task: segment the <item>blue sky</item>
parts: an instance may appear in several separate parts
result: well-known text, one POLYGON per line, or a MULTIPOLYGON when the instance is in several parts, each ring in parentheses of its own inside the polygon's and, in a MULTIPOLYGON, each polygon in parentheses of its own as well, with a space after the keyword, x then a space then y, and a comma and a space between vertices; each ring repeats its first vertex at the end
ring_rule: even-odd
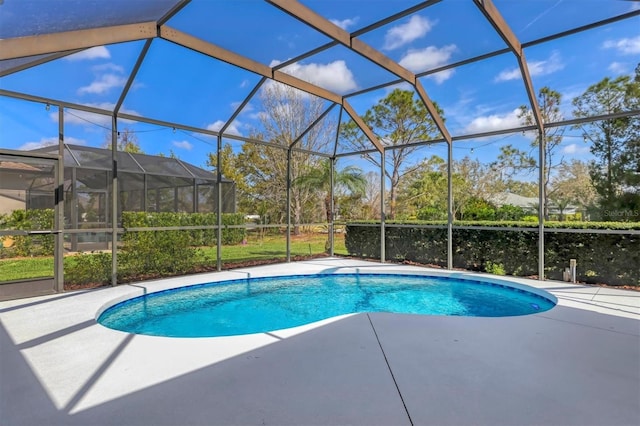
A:
MULTIPOLYGON (((120 111, 217 131, 259 80, 259 76, 185 49, 156 38, 120 111)), ((168 25, 272 67, 331 40, 264 2, 250 0, 224 1, 195 0, 168 22, 168 25)), ((506 47, 471 1, 446 0, 361 36, 362 40, 416 73, 506 47)), ((640 17, 630 19, 524 49, 536 91, 547 85, 563 94, 563 116, 571 118, 571 99, 604 77, 631 74, 640 59, 640 17)), ((447 127, 454 136, 518 126, 517 108, 528 102, 514 55, 510 53, 421 78, 428 95, 444 109, 447 127)), ((94 48, 0 79, 0 88, 109 109, 114 106, 144 42, 133 42, 94 48)), ((640 3, 617 0, 541 0, 531 1, 493 0, 516 35, 524 42, 637 9, 640 3)), ((397 78, 339 45, 282 70, 342 95, 397 78)), ((0 148, 29 149, 57 141, 57 109, 46 110, 43 105, 0 97, 0 148)), ((216 140, 204 135, 142 123, 126 122, 119 126, 133 128, 144 151, 151 154, 173 152, 184 160, 203 167, 207 153, 214 149, 216 140)), ((418 3, 409 1, 308 0, 304 4, 350 32, 418 3)), ((66 142, 101 147, 107 139, 110 117, 70 110, 65 116, 66 142)), ((528 148, 528 135, 516 134, 453 144, 456 159, 468 155, 489 162, 496 158, 500 146, 508 143, 528 148)), ((257 125, 261 106, 254 99, 230 126, 228 131, 247 136, 257 125)), ((588 149, 578 130, 567 129, 561 152, 566 158, 589 159, 588 149)), ((356 111, 362 114, 391 91, 392 87, 349 98, 356 111)), ((420 150, 415 161, 433 153, 445 155, 444 146, 420 150)))

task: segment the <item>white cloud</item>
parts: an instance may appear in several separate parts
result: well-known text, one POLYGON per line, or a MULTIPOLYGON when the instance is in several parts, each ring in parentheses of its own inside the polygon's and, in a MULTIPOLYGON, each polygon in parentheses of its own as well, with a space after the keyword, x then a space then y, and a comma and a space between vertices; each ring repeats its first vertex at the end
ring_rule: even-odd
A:
POLYGON ((623 74, 627 73, 628 69, 628 68, 627 64, 613 61, 610 65, 606 68, 614 74, 623 74))
POLYGON ((101 59, 109 59, 111 56, 109 50, 104 46, 98 46, 96 47, 90 48, 66 57, 67 60, 72 61, 86 60, 101 59))
POLYGON ((564 64, 558 52, 555 50, 547 60, 527 62, 528 68, 531 75, 534 76, 547 75, 564 68, 564 64))
POLYGON ((465 131, 467 133, 481 133, 496 130, 512 128, 521 126, 521 121, 518 117, 519 109, 514 109, 513 111, 503 114, 494 114, 486 116, 481 116, 474 119, 466 126, 465 131))
POLYGON ((104 64, 96 65, 91 67, 92 71, 96 73, 98 73, 106 71, 112 71, 118 73, 124 73, 124 69, 122 66, 112 63, 106 63, 104 64))
MULTIPOLYGON (((18 150, 32 150, 49 146, 53 146, 58 144, 58 137, 54 136, 53 137, 43 138, 36 142, 27 142, 18 148, 18 150)), ((80 145, 86 145, 86 141, 72 137, 65 137, 65 143, 69 144, 80 145)))
POLYGON ((606 49, 616 49, 620 53, 624 55, 640 54, 640 36, 632 38, 623 38, 616 40, 608 40, 603 43, 603 47, 606 49))
POLYGON ((448 70, 444 70, 434 74, 428 75, 427 78, 430 78, 436 81, 437 84, 440 84, 448 79, 453 75, 455 71, 452 69, 448 70))
MULTIPOLYGON (((528 70, 531 76, 540 76, 547 75, 564 68, 564 64, 559 53, 555 50, 548 59, 540 61, 527 61, 528 70)), ((503 70, 495 79, 496 82, 507 81, 521 78, 521 73, 519 67, 507 70, 503 70)))
MULTIPOLYGON (((431 69, 439 67, 446 64, 457 49, 456 45, 452 44, 439 48, 432 46, 422 49, 414 49, 410 50, 400 59, 399 64, 415 73, 419 73, 431 69)), ((453 75, 453 70, 445 70, 428 77, 435 79, 438 85, 453 75)))
MULTIPOLYGON (((242 113, 246 113, 250 112, 254 110, 254 106, 249 101, 244 107, 241 112, 242 113)), ((238 109, 242 103, 241 101, 235 101, 237 102, 232 102, 230 105, 232 110, 236 111, 237 107, 238 109)))
POLYGON ((422 17, 418 15, 413 15, 408 22, 393 27, 388 30, 385 35, 385 41, 383 47, 386 50, 392 50, 398 48, 426 35, 433 27, 437 22, 422 17))
POLYGON ((193 147, 193 145, 189 142, 185 140, 181 141, 173 141, 172 144, 177 148, 184 149, 190 151, 193 147))
POLYGON ((86 86, 80 87, 77 91, 78 94, 98 94, 98 95, 106 93, 112 89, 124 87, 127 81, 126 77, 122 75, 125 72, 123 67, 113 63, 107 63, 103 64, 97 65, 91 68, 96 75, 94 81, 86 86))
POLYGON ((269 119, 269 115, 265 112, 263 111, 260 111, 256 112, 249 114, 249 118, 253 120, 267 120, 269 119))
POLYGON ((344 30, 346 30, 350 27, 351 27, 358 23, 359 17, 357 16, 353 18, 349 18, 342 20, 332 19, 330 20, 331 22, 344 30))
MULTIPOLYGON (((237 120, 236 120, 228 126, 224 134, 229 134, 241 136, 241 133, 239 130, 241 123, 237 120)), ((212 131, 219 132, 225 123, 223 120, 218 120, 213 123, 207 125, 206 129, 212 131)))
POLYGON ((80 87, 77 92, 80 94, 103 94, 107 92, 112 88, 123 87, 126 83, 127 79, 122 76, 114 74, 103 74, 87 86, 80 87))
POLYGON ((574 143, 564 147, 562 150, 562 153, 567 154, 583 154, 588 153, 590 152, 590 148, 588 146, 580 145, 574 143))
MULTIPOLYGON (((282 69, 282 71, 306 81, 335 92, 343 93, 357 89, 357 85, 353 74, 346 64, 344 60, 337 60, 327 64, 320 64, 314 63, 306 64, 294 63, 282 69)), ((279 65, 279 61, 272 61, 271 66, 279 65)))
POLYGON ((383 97, 392 92, 396 89, 408 91, 414 91, 415 89, 410 83, 406 82, 402 82, 400 83, 384 87, 384 91, 385 95, 383 96, 378 97, 373 100, 374 103, 380 101, 383 97))
POLYGON ((521 78, 522 74, 519 68, 515 68, 513 69, 507 70, 503 70, 495 79, 496 82, 513 80, 521 78))

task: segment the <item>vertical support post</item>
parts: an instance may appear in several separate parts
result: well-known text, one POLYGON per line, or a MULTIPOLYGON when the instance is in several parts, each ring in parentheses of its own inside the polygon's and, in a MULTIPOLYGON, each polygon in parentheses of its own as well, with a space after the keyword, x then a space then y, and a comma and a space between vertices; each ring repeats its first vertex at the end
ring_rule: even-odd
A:
POLYGON ((115 114, 112 117, 112 135, 111 142, 112 154, 112 190, 111 231, 112 235, 111 235, 112 273, 111 282, 113 286, 117 285, 117 271, 118 267, 117 260, 117 236, 118 200, 118 182, 117 149, 118 141, 117 118, 115 114))
MULTIPOLYGON (((77 184, 77 168, 73 167, 71 170, 71 194, 70 205, 71 225, 73 229, 78 229, 78 207, 77 184)), ((78 251, 78 234, 74 233, 71 236, 71 251, 78 251)))
POLYGON ((216 260, 217 264, 217 271, 222 271, 222 192, 222 170, 221 172, 222 164, 221 154, 222 148, 222 136, 220 133, 217 138, 216 171, 216 193, 217 197, 216 204, 217 234, 216 238, 217 248, 216 260))
POLYGON ((447 256, 447 270, 453 270, 453 218, 454 220, 453 211, 453 182, 452 178, 453 172, 453 146, 452 148, 453 141, 448 141, 447 179, 447 256))
POLYGON ((334 185, 335 161, 337 160, 333 157, 329 158, 330 164, 330 210, 329 215, 330 219, 329 228, 329 255, 334 257, 334 230, 335 214, 334 185))
POLYGON ((544 128, 542 126, 539 131, 539 136, 540 140, 539 147, 539 206, 538 219, 539 223, 538 230, 538 276, 540 281, 544 281, 545 277, 545 264, 544 229, 545 193, 544 183, 545 173, 545 146, 546 144, 544 128))
POLYGON ((286 233, 286 261, 287 263, 291 262, 291 212, 290 208, 291 200, 291 165, 292 151, 290 146, 287 152, 287 166, 286 189, 287 192, 286 197, 286 216, 287 220, 286 233))
POLYGON ((143 194, 142 199, 143 197, 142 206, 144 212, 148 211, 148 193, 147 195, 148 188, 147 175, 145 172, 143 175, 143 194))
POLYGON ((64 266, 63 262, 64 252, 64 110, 62 106, 58 106, 58 129, 59 133, 58 150, 58 159, 55 170, 56 185, 55 189, 54 224, 54 281, 55 289, 58 293, 64 291, 64 266))
POLYGON ((380 244, 380 259, 381 263, 386 263, 385 251, 386 253, 385 242, 385 221, 386 217, 385 206, 385 165, 386 159, 384 149, 381 152, 381 164, 380 194, 381 210, 380 221, 381 225, 380 244))
POLYGON ((173 212, 179 212, 179 194, 178 187, 174 187, 174 191, 173 206, 173 212))
POLYGON ((194 177, 193 182, 193 190, 192 209, 192 213, 197 213, 199 208, 198 203, 198 187, 196 179, 194 177))

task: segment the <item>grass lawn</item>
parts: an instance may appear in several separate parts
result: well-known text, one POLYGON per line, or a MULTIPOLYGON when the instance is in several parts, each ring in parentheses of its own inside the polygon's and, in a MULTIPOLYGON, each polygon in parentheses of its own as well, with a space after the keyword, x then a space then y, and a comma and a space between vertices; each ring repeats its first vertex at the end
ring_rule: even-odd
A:
MULTIPOLYGON (((222 246, 222 261, 230 263, 253 260, 282 259, 286 258, 286 240, 283 235, 267 236, 261 238, 256 235, 249 235, 246 244, 222 246)), ((53 277, 54 257, 39 257, 37 258, 20 258, 0 259, 0 282, 43 277, 53 277)), ((291 256, 308 255, 314 255, 324 253, 324 249, 327 238, 326 234, 315 234, 292 235, 291 242, 291 256)), ((346 255, 347 251, 345 247, 343 234, 336 234, 334 241, 334 250, 336 254, 346 255)), ((201 249, 207 261, 216 260, 216 247, 206 247, 201 249)), ((68 257, 64 263, 71 261, 68 257)))
POLYGON ((47 277, 53 277, 54 273, 54 261, 53 257, 38 257, 36 258, 16 258, 0 260, 0 281, 10 281, 24 279, 47 277))
MULTIPOLYGON (((265 236, 263 239, 256 236, 249 236, 246 244, 222 246, 222 261, 231 263, 252 260, 259 260, 279 258, 285 259, 286 255, 286 239, 282 236, 265 236)), ((297 236, 292 235, 291 240, 291 256, 304 256, 321 254, 325 252, 325 244, 327 240, 327 234, 305 234, 297 236)), ((346 255, 347 251, 344 244, 344 235, 337 235, 334 239, 334 253, 346 255)), ((202 249, 207 259, 216 259, 216 247, 206 247, 202 249)))

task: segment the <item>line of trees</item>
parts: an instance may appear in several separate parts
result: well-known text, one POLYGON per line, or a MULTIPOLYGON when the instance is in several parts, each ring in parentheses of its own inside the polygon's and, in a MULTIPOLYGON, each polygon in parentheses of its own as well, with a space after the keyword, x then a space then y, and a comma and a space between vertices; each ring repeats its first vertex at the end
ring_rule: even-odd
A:
MULTIPOLYGON (((518 208, 500 201, 500 195, 509 194, 538 198, 539 148, 543 144, 545 159, 542 168, 545 219, 565 220, 567 211, 577 209, 599 220, 640 220, 640 117, 636 115, 609 119, 575 126, 570 130, 579 130, 593 158, 589 162, 565 158, 562 149, 568 127, 546 125, 544 135, 532 131, 528 145, 503 145, 495 161, 485 162, 469 156, 453 160, 454 215, 459 219, 521 219, 528 215, 537 216, 538 204, 518 208)), ((386 147, 385 166, 387 219, 446 219, 447 193, 447 165, 445 159, 435 155, 420 159, 418 146, 405 144, 418 141, 425 142, 442 137, 420 99, 411 91, 394 89, 361 117, 386 147)), ((226 144, 221 153, 223 175, 236 183, 239 210, 248 214, 258 214, 272 223, 284 223, 286 215, 287 149, 322 112, 323 101, 283 85, 273 84, 264 89, 260 97, 262 107, 260 128, 252 131, 252 137, 274 143, 280 147, 243 143, 239 151, 226 144)), ((340 142, 347 150, 364 151, 360 156, 375 168, 367 173, 352 164, 335 169, 337 212, 344 219, 376 219, 380 213, 379 173, 381 158, 354 122, 348 121, 336 129, 338 124, 326 118, 315 125, 296 146, 305 149, 333 153, 337 130, 340 142)), ((294 151, 291 164, 292 193, 290 206, 294 224, 331 220, 330 184, 330 160, 294 151)), ((573 116, 580 118, 640 109, 640 64, 634 76, 608 77, 588 88, 571 102, 573 116)), ((562 94, 544 86, 537 94, 544 123, 565 121, 562 94)), ((517 113, 522 125, 529 125, 535 122, 529 106, 522 106, 517 113)), ((218 163, 215 154, 210 154, 208 163, 212 168, 218 163)))
MULTIPOLYGON (((614 219, 626 216, 631 216, 640 221, 640 115, 628 117, 622 117, 591 123, 585 126, 579 126, 585 137, 591 144, 591 152, 596 159, 589 164, 589 170, 592 183, 598 194, 598 202, 605 219, 614 219), (616 211, 620 214, 611 214, 616 211)), ((640 109, 640 64, 637 65, 634 78, 627 76, 621 76, 614 79, 608 77, 588 88, 584 93, 573 100, 574 114, 578 117, 586 117, 605 114, 613 114, 625 111, 640 109)))

